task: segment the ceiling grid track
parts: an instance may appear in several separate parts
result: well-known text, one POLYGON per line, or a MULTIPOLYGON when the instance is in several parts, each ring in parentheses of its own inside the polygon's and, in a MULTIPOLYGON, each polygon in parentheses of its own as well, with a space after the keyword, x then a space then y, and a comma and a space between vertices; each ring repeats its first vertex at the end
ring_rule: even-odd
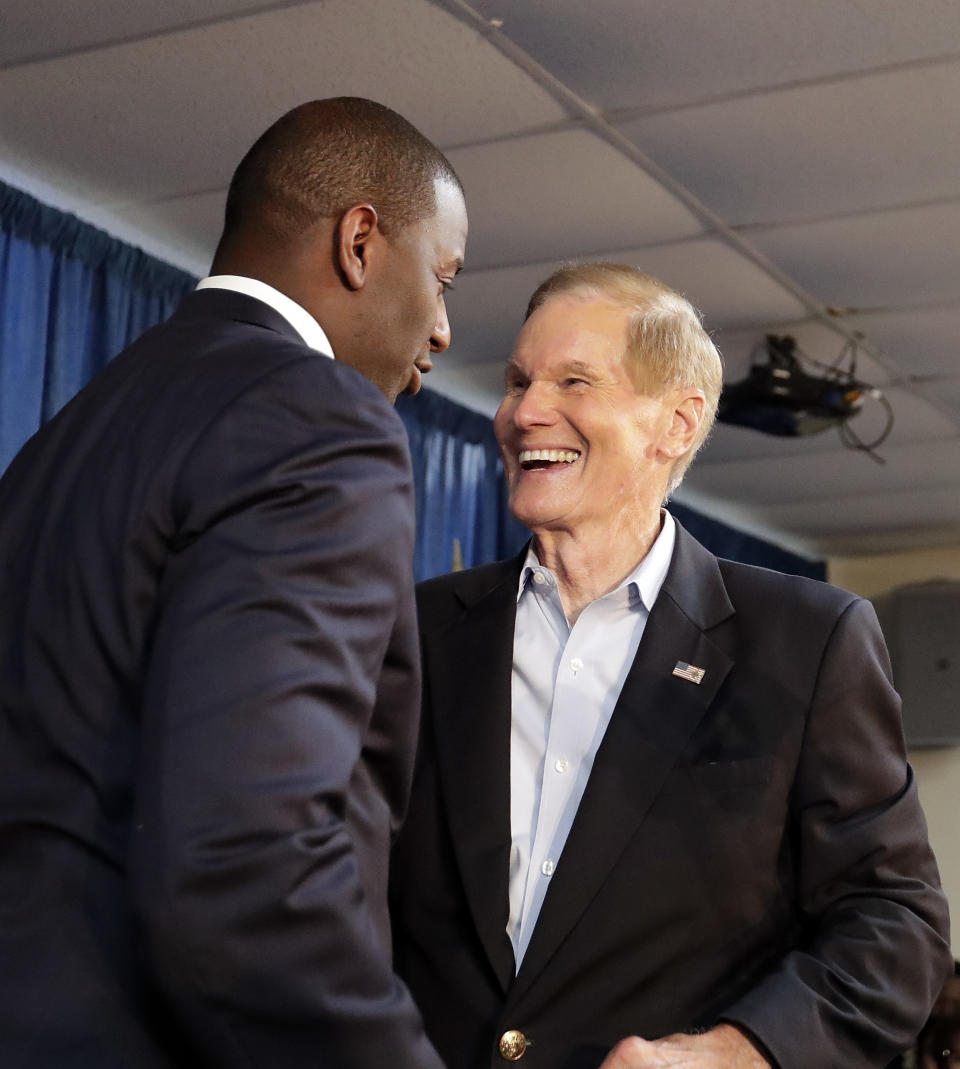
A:
MULTIPOLYGON (((512 41, 499 25, 484 17, 463 0, 430 0, 436 5, 468 25, 551 95, 571 117, 629 159, 681 202, 700 220, 710 234, 720 238, 798 300, 814 319, 857 348, 883 368, 892 377, 889 385, 905 389, 920 397, 952 422, 956 422, 956 413, 944 402, 918 393, 908 377, 856 330, 839 320, 829 307, 786 274, 723 219, 656 163, 599 112, 512 41)), ((945 62, 944 57, 937 57, 937 62, 945 62)))

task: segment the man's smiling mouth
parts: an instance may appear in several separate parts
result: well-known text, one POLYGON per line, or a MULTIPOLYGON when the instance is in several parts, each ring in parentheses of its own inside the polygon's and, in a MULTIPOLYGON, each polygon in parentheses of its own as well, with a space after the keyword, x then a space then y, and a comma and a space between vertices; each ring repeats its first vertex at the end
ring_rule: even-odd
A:
POLYGON ((579 451, 558 449, 534 449, 530 450, 522 450, 518 455, 519 466, 524 470, 533 470, 547 467, 553 464, 569 464, 575 462, 581 455, 579 451))

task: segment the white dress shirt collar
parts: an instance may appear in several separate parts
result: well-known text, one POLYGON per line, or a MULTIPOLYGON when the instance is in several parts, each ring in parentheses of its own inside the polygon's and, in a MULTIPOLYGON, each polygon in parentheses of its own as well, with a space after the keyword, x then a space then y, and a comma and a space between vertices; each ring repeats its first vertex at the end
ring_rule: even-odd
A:
POLYGON ((298 333, 306 345, 329 357, 334 358, 333 350, 327 337, 317 321, 300 305, 273 287, 259 280, 242 276, 230 275, 216 275, 204 278, 197 285, 197 290, 212 288, 229 290, 241 293, 259 300, 268 305, 281 315, 298 333))

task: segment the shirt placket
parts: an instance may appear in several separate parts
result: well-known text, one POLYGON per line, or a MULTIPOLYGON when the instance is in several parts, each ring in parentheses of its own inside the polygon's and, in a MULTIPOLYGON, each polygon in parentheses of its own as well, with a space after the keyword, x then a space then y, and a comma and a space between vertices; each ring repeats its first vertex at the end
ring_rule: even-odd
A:
MULTIPOLYGON (((531 852, 524 914, 527 919, 535 905, 537 913, 557 867, 562 846, 557 841, 557 832, 576 782, 582 743, 582 725, 579 713, 587 699, 589 669, 582 654, 582 628, 575 627, 567 636, 557 670, 545 751, 541 795, 536 830, 531 852)), ((558 600, 555 607, 563 614, 558 600)))

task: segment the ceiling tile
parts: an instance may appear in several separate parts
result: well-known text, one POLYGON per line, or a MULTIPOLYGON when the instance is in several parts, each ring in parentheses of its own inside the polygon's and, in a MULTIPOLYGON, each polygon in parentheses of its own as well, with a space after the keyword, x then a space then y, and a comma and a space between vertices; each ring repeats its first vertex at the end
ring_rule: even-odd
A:
MULTIPOLYGON (((741 326, 754 322, 762 330, 769 325, 799 318, 803 310, 800 302, 732 248, 716 240, 692 240, 684 243, 628 250, 602 250, 590 259, 603 259, 636 266, 685 294, 704 314, 708 329, 725 324, 741 326)), ((560 265, 557 260, 506 268, 470 271, 468 242, 468 269, 458 278, 456 290, 447 303, 454 335, 450 352, 466 363, 505 359, 510 352, 529 298, 539 284, 560 265)))
POLYGON ((81 4, 66 4, 59 0, 28 0, 18 3, 8 0, 3 7, 3 33, 0 37, 0 67, 12 64, 89 48, 102 44, 170 30, 177 27, 211 22, 254 9, 258 11, 287 5, 289 0, 166 0, 161 4, 138 4, 125 0, 86 0, 81 4))
POLYGON ((919 308, 900 311, 858 315, 848 320, 849 325, 863 331, 879 348, 884 356, 906 376, 960 375, 960 305, 944 308, 919 308))
POLYGON ((503 32, 594 106, 605 109, 639 106, 667 106, 740 90, 918 60, 960 50, 960 21, 955 4, 947 0, 872 0, 868 5, 859 0, 731 0, 716 5, 696 0, 608 0, 600 5, 571 0, 471 0, 471 6, 488 18, 503 19, 503 32))
POLYGON ((815 435, 799 437, 782 437, 771 435, 749 428, 717 421, 707 442, 695 463, 697 469, 741 460, 763 460, 776 462, 784 457, 799 456, 810 457, 820 454, 833 454, 841 446, 835 429, 829 429, 815 435))
POLYGON ((727 499, 765 508, 773 505, 830 499, 836 503, 848 498, 905 491, 914 489, 943 487, 960 467, 960 436, 954 433, 952 438, 881 449, 885 464, 878 464, 857 452, 840 447, 830 454, 783 456, 774 465, 762 458, 715 464, 693 465, 687 478, 691 486, 727 499))
POLYGON ((960 423, 960 375, 954 378, 934 381, 916 386, 915 390, 919 395, 929 397, 931 401, 940 404, 953 414, 955 421, 960 423))
POLYGON ((806 318, 806 310, 797 298, 731 245, 717 239, 701 239, 654 247, 607 251, 598 257, 634 265, 658 278, 688 298, 703 313, 707 329, 758 327, 765 330, 778 323, 806 318))
POLYGON ((123 203, 223 187, 242 154, 269 123, 291 106, 315 97, 356 94, 386 101, 440 144, 499 137, 558 121, 564 112, 552 98, 490 44, 459 21, 424 0, 331 0, 259 15, 0 72, 0 156, 19 166, 31 166, 39 178, 96 203, 123 203))
MULTIPOLYGON (((937 441, 960 436, 960 408, 947 403, 942 395, 928 400, 921 391, 913 387, 891 387, 884 388, 883 392, 893 411, 894 423, 888 441, 890 447, 895 448, 903 444, 937 441)), ((883 427, 879 408, 868 399, 861 414, 852 425, 862 440, 869 442, 883 427)), ((883 445, 879 451, 883 456, 887 447, 883 445)))
POLYGON ((888 212, 880 212, 801 225, 751 231, 748 239, 778 266, 828 305, 864 309, 896 308, 956 301, 960 276, 960 199, 954 202, 888 212))
POLYGON ((791 222, 960 195, 960 107, 960 61, 939 66, 904 70, 849 81, 809 86, 650 116, 622 125, 621 130, 655 161, 731 224, 791 222))
POLYGON ((953 487, 917 488, 849 497, 839 509, 835 500, 774 505, 757 510, 760 519, 772 529, 784 529, 825 555, 843 556, 960 542, 960 496, 953 487))
MULTIPOLYGON (((623 110, 598 117, 622 123, 675 180, 740 228, 744 239, 825 304, 847 309, 837 324, 864 332, 878 359, 859 358, 858 374, 886 389, 897 418, 880 465, 842 448, 835 431, 803 439, 780 439, 736 427, 720 426, 678 497, 724 520, 797 550, 859 552, 949 538, 960 543, 960 369, 955 339, 960 336, 960 119, 960 21, 955 0, 734 0, 715 6, 696 0, 523 0, 468 0, 590 104, 623 110)), ((0 176, 198 274, 205 272, 220 226, 224 187, 243 150, 277 114, 304 99, 347 92, 384 100, 449 149, 466 182, 472 218, 467 267, 449 301, 454 345, 438 359, 427 385, 491 415, 502 394, 502 374, 529 295, 563 256, 602 258, 636 264, 686 293, 700 307, 726 358, 728 381, 746 373, 751 347, 767 332, 795 334, 803 350, 828 363, 839 353, 840 338, 730 240, 708 235, 680 202, 590 129, 587 115, 576 126, 554 97, 478 31, 457 0, 168 0, 155 5, 103 0, 65 6, 49 0, 11 0, 4 4, 0 59, 0 176), (59 61, 9 65, 17 58, 72 51, 59 61)), ((867 437, 882 412, 869 407, 852 424, 867 437)))
POLYGON ((594 253, 598 250, 669 241, 699 235, 703 229, 696 217, 679 201, 630 160, 595 135, 580 129, 564 132, 514 139, 451 151, 449 157, 465 185, 470 220, 469 263, 473 267, 532 262, 594 253))

